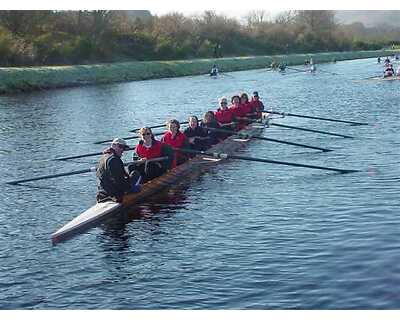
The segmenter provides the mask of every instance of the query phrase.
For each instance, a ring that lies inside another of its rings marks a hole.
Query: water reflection
[[[190,185],[188,182],[185,182],[163,191],[153,196],[152,198],[140,205],[124,211],[104,222],[100,227],[102,230],[100,237],[103,249],[114,251],[124,251],[128,249],[130,242],[137,240],[137,234],[130,234],[132,230],[137,229],[134,227],[130,228],[130,223],[141,220],[140,227],[142,231],[139,241],[144,241],[143,236],[148,240],[153,241],[158,241],[160,233],[160,225],[162,221],[171,217],[179,210],[186,209],[188,202],[186,192]]]

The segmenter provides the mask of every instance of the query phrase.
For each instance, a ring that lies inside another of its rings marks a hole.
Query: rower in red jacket
[[[215,117],[222,129],[233,130],[237,127],[236,126],[234,120],[234,116],[231,110],[228,108],[227,104],[227,99],[226,97],[222,97],[219,102],[220,106],[217,110],[218,111],[214,112]],[[225,137],[226,138],[227,134]]]
[[[188,148],[189,146],[187,138],[184,133],[180,132],[180,122],[174,119],[167,122],[167,127],[168,131],[164,135],[161,140],[163,142],[168,145],[169,145],[173,148]],[[179,151],[175,151],[175,157],[172,164],[173,168],[181,164],[187,160],[187,156],[183,153]]]
[[[238,130],[243,129],[241,128],[245,127],[247,118],[246,117],[246,110],[243,109],[240,104],[240,97],[237,95],[236,95],[231,98],[232,105],[229,108],[234,116],[235,121],[238,121],[238,127],[237,125]]]
[[[135,154],[141,159],[134,165],[129,167],[129,172],[133,169],[137,170],[141,174],[143,183],[155,178],[161,175],[167,171],[171,166],[173,155],[172,151],[170,147],[155,139],[154,135],[149,127],[144,127],[139,130],[139,134],[141,139],[135,149]],[[146,161],[153,159],[160,158],[163,157],[169,157],[168,160],[156,161]]]
[[[259,95],[257,91],[254,91],[253,94],[251,102],[252,111],[253,115],[252,118],[259,119],[261,119],[262,115],[262,113],[264,110],[265,109],[263,104],[261,100],[259,100]]]
[[[253,112],[251,102],[250,104],[249,99],[247,93],[242,93],[240,97],[240,103],[242,110],[246,117],[251,117]]]

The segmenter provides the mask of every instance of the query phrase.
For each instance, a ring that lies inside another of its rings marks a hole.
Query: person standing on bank
[[[115,138],[112,142],[110,147],[104,150],[96,172],[98,192],[96,197],[98,202],[103,202],[108,200],[112,200],[118,202],[122,202],[123,195],[130,192],[136,192],[140,191],[138,184],[140,183],[140,175],[135,171],[129,175],[126,171],[121,157],[124,151],[129,150],[129,147],[123,139],[119,138]]]

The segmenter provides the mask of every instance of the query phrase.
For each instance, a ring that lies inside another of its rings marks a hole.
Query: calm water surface
[[[299,73],[282,75],[261,70],[237,72],[215,79],[203,76],[156,80],[42,92],[0,97],[0,293],[0,309],[371,309],[400,309],[400,246],[399,242],[400,144],[399,126],[400,81],[358,81],[382,71],[373,58],[318,66],[325,71],[314,75]],[[358,173],[343,175],[323,171],[233,160],[192,180],[165,192],[116,220],[107,221],[100,226],[55,247],[51,245],[50,234],[95,203],[95,175],[86,174],[28,183],[18,186],[4,185],[5,181],[87,168],[96,164],[96,157],[64,162],[46,161],[54,157],[101,151],[93,141],[132,135],[128,130],[143,125],[159,124],[172,117],[183,120],[190,114],[200,115],[216,105],[218,97],[258,89],[268,108],[289,112],[369,122],[371,126],[358,126],[289,117],[274,122],[352,135],[355,140],[274,127],[267,129],[264,134],[269,137],[331,148],[334,152],[324,153],[263,141],[255,141],[240,153],[247,156],[362,170]]]

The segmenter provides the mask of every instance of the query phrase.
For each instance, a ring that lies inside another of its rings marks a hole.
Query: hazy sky
[[[222,14],[228,17],[232,17],[237,19],[239,20],[244,18],[248,12],[252,11],[251,10],[247,10],[243,9],[244,10],[215,10],[217,14]],[[203,13],[205,9],[201,10],[190,10],[186,11],[178,10],[162,10],[156,9],[154,10],[150,10],[153,15],[163,15],[169,12],[173,11],[177,11],[189,16],[191,15],[195,15]],[[272,17],[273,17],[281,11],[275,10],[266,10],[266,14],[271,16]]]
[[[158,14],[163,14],[171,11],[188,12],[210,10],[229,12],[229,17],[233,12],[235,16],[241,16],[241,12],[245,12],[251,10],[269,10],[276,11],[302,9],[349,10],[358,10],[362,9],[377,10],[393,10],[400,8],[399,2],[395,1],[338,0],[332,1],[325,1],[307,0],[297,1],[293,0],[279,1],[253,0],[240,1],[224,0],[217,1],[213,0],[192,1],[174,0],[163,1],[161,0],[115,0],[111,1],[107,0],[71,0],[65,1],[37,0],[33,1],[25,0],[14,0],[10,1],[3,1],[0,5],[0,10],[13,9],[34,9],[38,10],[43,9],[73,10],[94,9],[104,9],[149,10]]]

